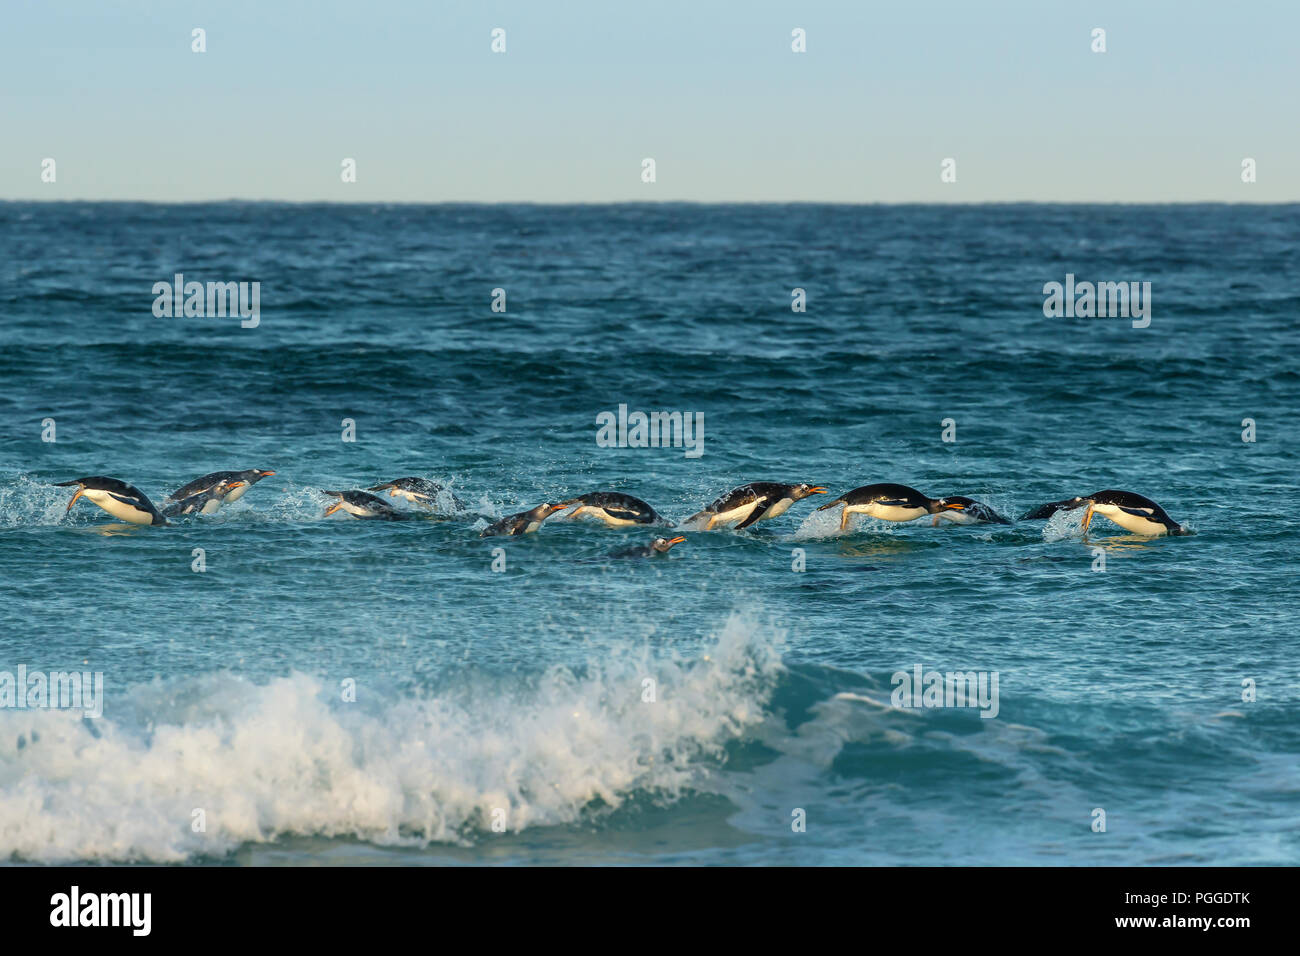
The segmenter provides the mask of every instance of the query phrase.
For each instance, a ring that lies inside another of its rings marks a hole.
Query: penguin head
[[[545,502],[526,512],[530,520],[543,521],[555,512],[563,509],[569,505],[562,503],[553,503]]]
[[[684,536],[676,536],[670,539],[662,537],[658,537],[654,539],[651,546],[656,553],[667,553],[673,546],[686,540]]]
[[[57,483],[57,486],[68,487],[75,486],[77,489],[67,506],[65,513],[71,509],[75,505],[76,501],[84,495],[87,489],[85,483],[86,479],[80,479],[75,481]]]
[[[827,488],[820,486],[814,486],[807,483],[800,483],[800,484],[792,486],[790,494],[792,499],[796,501],[800,500],[814,494],[827,494]]]
[[[964,496],[954,495],[932,500],[930,508],[931,513],[940,513],[944,511],[952,511],[965,512],[978,504],[974,500]]]

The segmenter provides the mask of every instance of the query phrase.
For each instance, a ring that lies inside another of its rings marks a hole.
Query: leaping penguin
[[[712,502],[707,508],[687,519],[684,525],[708,519],[702,526],[702,530],[711,530],[719,526],[726,526],[734,522],[737,530],[745,528],[760,520],[767,520],[783,514],[795,502],[814,494],[826,494],[826,488],[805,483],[797,484],[787,484],[770,482],[754,482],[736,488]]]
[[[648,545],[628,548],[611,552],[608,556],[612,558],[646,558],[667,553],[673,546],[686,540],[685,536],[676,536],[672,538],[657,537]]]
[[[247,483],[237,479],[232,481],[226,480],[219,482],[210,489],[184,498],[164,507],[162,514],[167,517],[195,514],[212,515],[220,509],[224,496]]]
[[[1135,493],[1112,489],[1040,505],[1024,515],[1020,520],[1035,520],[1049,518],[1059,511],[1087,507],[1082,524],[1082,532],[1087,532],[1094,514],[1104,517],[1125,530],[1144,536],[1179,536],[1192,534],[1190,529],[1176,522],[1155,501]]]
[[[465,504],[453,494],[442,484],[418,477],[404,477],[370,487],[370,492],[388,491],[390,497],[402,496],[409,502],[434,510],[438,510],[438,499],[445,491],[454,510],[460,512],[467,510]]]
[[[844,507],[841,515],[840,530],[845,531],[851,514],[860,513],[882,520],[894,522],[910,521],[928,514],[936,515],[949,511],[964,511],[969,500],[956,497],[945,499],[934,499],[908,486],[892,483],[876,483],[855,489],[817,509],[822,512],[842,503]]]
[[[561,503],[562,508],[578,506],[562,518],[573,519],[583,516],[590,516],[599,519],[609,526],[614,527],[638,524],[670,524],[644,501],[631,495],[618,492],[603,491],[584,494]]]
[[[1012,522],[995,511],[989,506],[965,496],[949,495],[939,500],[947,503],[946,509],[935,513],[932,522],[932,527],[938,527],[942,520],[964,525],[982,523],[992,523],[1010,525]]]
[[[519,535],[536,532],[546,518],[565,507],[561,504],[543,503],[530,510],[506,516],[491,524],[481,532],[480,537],[507,535]]]
[[[365,491],[355,490],[321,492],[340,499],[326,509],[324,517],[328,517],[341,509],[354,517],[362,519],[393,520],[403,520],[411,515],[394,508],[382,499]]]
[[[71,509],[78,499],[84,497],[111,515],[127,522],[144,525],[165,525],[169,523],[145,494],[133,486],[114,478],[102,476],[88,476],[72,481],[57,483],[59,487],[77,487],[77,491],[69,502],[65,513]]]
[[[226,489],[220,496],[218,507],[222,504],[231,504],[243,496],[252,485],[264,478],[275,475],[274,471],[254,469],[239,471],[223,471],[207,474],[186,484],[167,496],[166,501],[181,501],[190,497],[212,491],[220,486],[224,485]]]

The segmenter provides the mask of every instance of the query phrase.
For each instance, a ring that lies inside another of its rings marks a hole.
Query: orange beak
[[[262,478],[266,477],[273,476],[277,473],[273,471],[261,471],[259,473]]]
[[[824,494],[828,493],[828,489],[824,487],[818,486],[810,489],[810,494]]]
[[[687,539],[683,536],[676,536],[668,541],[669,545],[674,545],[683,542]]]

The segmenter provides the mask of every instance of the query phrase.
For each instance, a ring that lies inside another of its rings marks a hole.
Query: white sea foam
[[[47,482],[35,480],[26,475],[19,475],[11,479],[0,480],[0,528],[8,528],[57,524],[64,520],[68,504],[76,488],[61,488]]]
[[[361,685],[357,704],[342,703],[338,686],[300,673],[259,684],[221,672],[130,687],[116,702],[110,690],[103,718],[90,723],[67,711],[0,710],[0,857],[36,861],[181,860],[227,853],[244,843],[269,841],[287,833],[353,837],[391,846],[459,842],[490,832],[496,809],[508,831],[573,822],[594,805],[615,808],[636,792],[667,801],[695,787],[707,788],[726,745],[762,720],[770,691],[780,671],[781,636],[740,617],[731,619],[700,657],[686,661],[640,650],[602,657],[581,674],[557,667],[529,682],[482,691],[372,701],[379,693]],[[656,681],[654,702],[644,702],[646,677]],[[205,832],[194,832],[195,810],[203,810]]]
[[[814,511],[806,515],[799,527],[790,535],[782,540],[793,541],[814,540],[847,536],[864,533],[883,534],[896,534],[908,523],[885,521],[854,512],[850,517],[847,529],[840,531],[841,510],[837,508],[824,511]],[[922,524],[918,519],[914,524]]]

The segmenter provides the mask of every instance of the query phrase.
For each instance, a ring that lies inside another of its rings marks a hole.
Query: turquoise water
[[[0,670],[102,672],[103,714],[0,707],[0,859],[36,861],[934,864],[1293,864],[1300,861],[1296,471],[1300,341],[1296,207],[372,206],[0,204]],[[843,535],[819,496],[748,532],[693,532],[665,558],[620,561],[607,555],[653,534],[553,519],[525,539],[478,538],[490,519],[600,488],[631,492],[678,521],[735,485],[756,480],[821,483],[834,495],[879,480],[976,498],[1013,517],[1042,502],[1114,487],[1150,496],[1195,535],[1141,539],[1097,518],[1084,541],[1077,512],[1011,526],[860,522]],[[160,528],[123,526],[53,483],[101,473],[129,481],[154,499],[210,470],[275,470],[222,512]],[[407,474],[446,480],[472,512],[444,520],[373,522],[329,516],[320,489],[363,487]],[[152,285],[180,272],[197,281],[260,281],[260,320],[154,316]],[[1151,320],[1044,317],[1043,285],[1081,280],[1151,282]],[[703,413],[703,450],[598,446],[597,415],[619,409]],[[998,710],[891,707],[893,673],[996,671]],[[807,312],[791,312],[793,288],[806,290]]]

